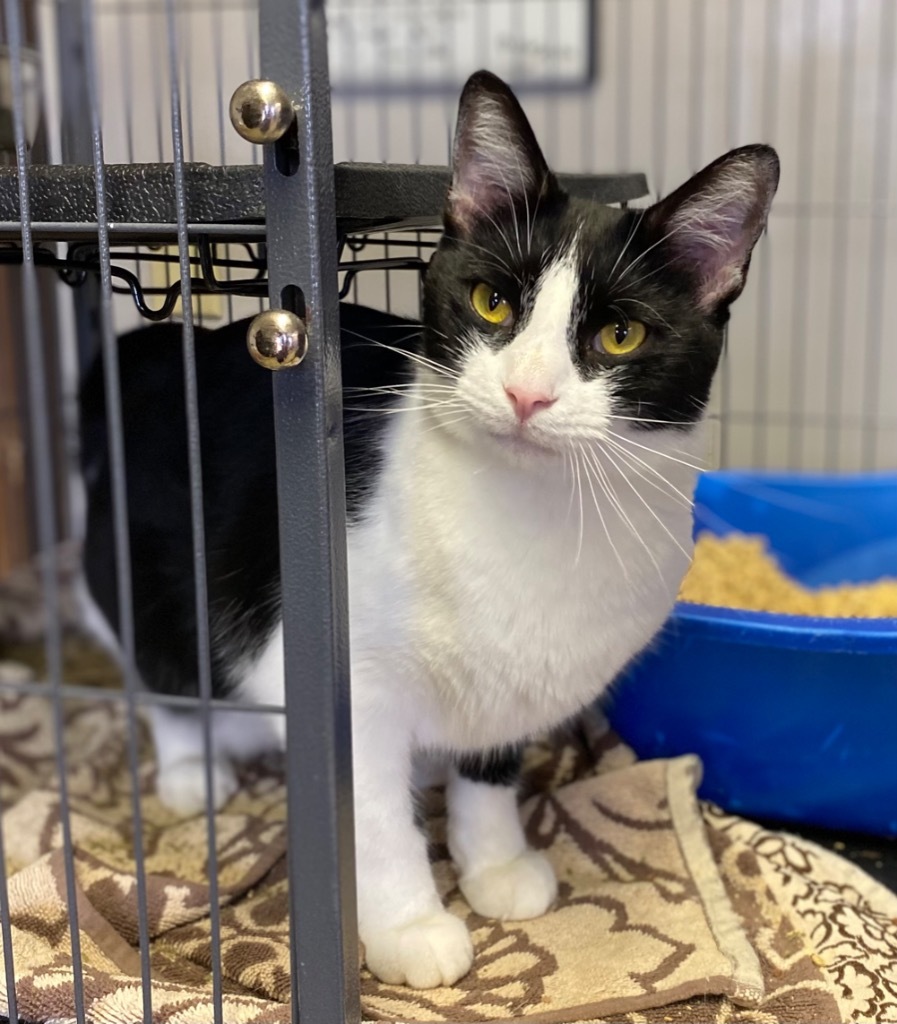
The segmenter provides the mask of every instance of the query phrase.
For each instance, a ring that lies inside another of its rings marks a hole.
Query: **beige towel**
[[[776,869],[761,867],[765,850],[746,822],[715,816],[708,831],[695,796],[699,767],[694,757],[634,764],[630,752],[596,719],[565,738],[530,750],[523,812],[531,842],[553,860],[561,885],[553,911],[538,920],[503,924],[474,916],[460,896],[446,850],[440,793],[429,794],[433,868],[451,910],[469,922],[477,950],[474,970],[453,988],[424,992],[384,985],[362,971],[363,1010],[372,1019],[473,1021],[482,1020],[780,1021],[827,1022],[859,1018],[813,944],[812,930],[776,888]],[[142,1015],[125,719],[120,709],[101,701],[67,705],[68,774],[76,855],[77,899],[88,1021],[124,1024]],[[19,1016],[31,1022],[74,1016],[71,951],[49,705],[42,699],[0,693],[0,782]],[[216,819],[226,1022],[290,1020],[283,783],[276,762],[247,769],[241,792]],[[204,821],[177,821],[152,796],[152,763],[147,755],[141,775],[155,1021],[206,1024],[211,1018],[210,932]],[[830,855],[817,861],[825,885],[825,870],[845,863]],[[0,1014],[6,1011],[5,974],[0,966]],[[864,915],[879,913],[867,894]]]

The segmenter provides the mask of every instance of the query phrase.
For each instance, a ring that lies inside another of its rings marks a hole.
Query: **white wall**
[[[552,165],[566,171],[644,170],[654,193],[663,193],[733,145],[770,141],[780,152],[783,174],[768,233],[759,248],[746,291],[734,310],[728,363],[719,386],[724,415],[723,458],[729,464],[851,469],[897,466],[897,72],[895,68],[896,0],[597,0],[597,79],[587,92],[527,98],[525,104]],[[97,5],[108,161],[171,159],[163,0],[105,0]],[[259,155],[237,137],[226,119],[226,103],[235,85],[257,73],[255,11],[235,0],[180,0],[179,21],[188,157],[209,162],[249,162]],[[445,162],[455,97],[334,100],[333,115],[336,159]],[[362,286],[362,299],[383,299],[382,273]],[[413,291],[406,277],[392,289],[406,306]]]

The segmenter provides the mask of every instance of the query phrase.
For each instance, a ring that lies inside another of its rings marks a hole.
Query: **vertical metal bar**
[[[147,1024],[152,1021],[150,942],[143,826],[140,792],[139,746],[140,736],[136,696],[140,686],[136,664],[125,459],[118,352],[114,329],[111,263],[105,183],[104,147],[101,121],[98,72],[94,45],[95,31],[92,0],[81,0],[84,46],[84,60],[95,182],[97,229],[100,270],[100,334],[103,357],[105,399],[109,444],[119,628],[119,638],[124,656],[123,663],[135,870],[143,1016]]]
[[[555,83],[547,90],[544,105],[545,124],[544,149],[549,165],[555,165],[560,156],[558,144],[559,131],[558,90]],[[556,82],[560,79],[560,64],[556,42],[558,16],[563,17],[563,4],[559,4],[560,10],[555,12],[551,4],[545,4],[543,11],[542,37],[548,50],[551,54],[550,70],[546,69],[545,73],[547,78]]]
[[[190,6],[180,10],[180,30],[183,37],[183,61],[184,93],[186,112],[186,160],[191,163],[195,161],[194,108],[192,72],[192,59],[193,41],[192,30],[196,9]],[[198,327],[204,327],[204,305],[201,293],[198,297],[194,313]],[[219,107],[223,106],[219,97]]]
[[[58,0],[54,7],[56,18],[57,60],[59,71],[59,93],[61,110],[60,145],[63,163],[84,165],[92,162],[90,131],[83,114],[88,107],[85,78],[83,26],[78,5]],[[99,313],[99,285],[93,275],[88,275],[87,280],[75,292],[73,298],[79,368],[84,371],[95,356],[97,348],[96,326]]]
[[[699,171],[703,161],[704,107],[704,76],[706,64],[706,0],[692,0],[690,38],[690,47],[689,106],[689,152],[692,173]]]
[[[728,146],[734,149],[738,136],[742,80],[742,51],[743,15],[742,0],[731,0],[727,30],[728,84],[728,113],[727,124]],[[725,345],[720,374],[720,406],[719,459],[723,467],[730,466],[732,395],[732,374],[730,340],[731,326],[727,325],[725,331]]]
[[[894,130],[895,40],[897,33],[897,5],[891,0],[882,0],[879,36],[878,76],[875,124],[876,139],[871,196],[874,213],[870,241],[867,304],[868,315],[864,356],[863,397],[860,413],[866,418],[863,429],[861,452],[861,467],[867,471],[875,465],[880,408],[879,396],[881,353],[885,338],[884,312],[885,292],[885,272],[888,243],[888,189],[892,179],[891,164],[892,143]]]
[[[667,87],[667,75],[669,40],[667,0],[657,0],[654,7],[653,58],[653,121],[652,144],[652,186],[655,196],[659,198],[664,192],[664,182],[666,147],[666,121],[669,98]]]
[[[211,714],[212,682],[201,454],[189,246],[188,219],[184,166],[184,142],[180,100],[179,59],[174,0],[165,1],[168,52],[174,180],[177,212],[177,229],[183,314],[182,343],[187,432],[196,622],[198,682],[205,774],[207,865],[209,888],[213,1009],[214,1024],[223,1024],[220,916],[214,795],[214,769]]]
[[[246,4],[245,15],[248,77],[252,79],[257,78],[259,74],[258,69],[258,20],[254,4]],[[259,146],[251,145],[251,158],[254,165],[260,162]],[[259,303],[259,309],[264,308],[262,299]]]
[[[62,689],[62,637],[59,584],[56,568],[56,490],[52,463],[47,382],[32,234],[28,174],[29,161],[25,136],[24,85],[21,55],[23,44],[19,0],[3,0],[10,53],[14,130],[23,256],[22,271],[22,293],[25,359],[30,438],[34,459],[33,473],[37,535],[40,552],[43,595],[47,611],[47,627],[45,645],[56,748],[55,759],[59,779],[60,821],[63,842],[65,883],[72,957],[74,1008],[78,1024],[85,1022],[84,984],[70,807],[66,771],[64,705]]]
[[[122,92],[125,110],[126,140],[126,155],[129,164],[135,164],[135,152],[133,126],[136,119],[135,112],[133,80],[133,48],[131,19],[135,16],[129,7],[121,7],[116,11],[119,22],[119,39]],[[135,251],[134,271],[138,279],[142,280],[143,267],[140,257],[140,246],[136,245]],[[109,365],[104,356],[104,364],[107,375]]]
[[[275,375],[274,388],[280,520],[286,715],[293,1020],[308,1024],[330,1024],[360,1020],[354,860],[344,480],[336,228],[324,0],[260,0],[262,74],[283,86],[297,101],[301,165],[293,177],[281,176],[270,153],[266,155],[266,192],[270,299],[277,306],[284,287],[297,284],[305,293],[310,349],[302,365]]]
[[[125,111],[125,128],[127,161],[132,164],[135,162],[134,135],[134,125],[135,119],[133,77],[133,53],[131,25],[132,13],[128,7],[120,7],[116,12],[119,26],[118,39],[120,63],[120,80]],[[137,271],[139,277],[139,267]]]
[[[769,459],[769,406],[770,354],[772,287],[772,245],[766,244],[758,268],[759,277],[757,327],[755,342],[755,362],[752,433],[752,462],[754,466],[766,466]],[[780,38],[782,11],[781,0],[767,0],[765,12],[765,62],[761,108],[763,139],[772,139],[779,94]],[[758,429],[757,419],[763,419]]]
[[[855,112],[857,9],[853,0],[842,0],[840,35],[842,51],[836,122],[834,136],[837,141],[835,156],[832,229],[834,245],[831,262],[829,328],[826,350],[826,390],[824,434],[824,464],[827,469],[834,469],[839,463],[840,420],[843,413],[842,385],[843,363],[843,340],[847,335],[848,304],[845,300],[845,286],[848,278],[849,256],[852,218],[848,214],[851,189]]]
[[[727,146],[731,148],[737,147],[740,134],[740,124],[743,76],[743,51],[744,9],[743,0],[730,0],[730,7],[727,37],[727,51],[729,76],[728,89]]]
[[[65,163],[90,164],[92,160],[90,135],[84,122],[84,111],[88,108],[89,100],[84,72],[85,42],[83,35],[83,25],[78,4],[56,1],[57,46],[60,78],[60,97],[62,109],[61,139],[63,159]]]
[[[184,92],[186,111],[186,160],[192,163],[195,159],[194,112],[192,72],[192,53],[193,43],[192,36],[194,9],[188,8],[180,11],[181,17],[180,24],[184,42],[183,49],[183,62]]]
[[[7,1018],[10,1024],[18,1024],[15,964],[10,917],[8,881],[5,865],[5,854],[2,823],[3,804],[0,799],[0,945],[2,945],[7,996]]]
[[[164,159],[163,107],[162,90],[162,75],[153,75],[152,84],[154,123],[154,128],[156,143],[157,160],[161,163]],[[152,11],[150,19],[151,46],[154,66],[158,67],[162,65],[161,42],[158,21],[156,17],[156,11]],[[166,285],[170,285],[170,281],[166,278]],[[168,264],[166,263],[166,277]]]
[[[358,129],[356,113],[357,98],[354,94],[350,94],[345,101],[346,157],[348,161],[353,162],[357,159],[358,139]],[[348,46],[348,62],[347,66],[351,69],[356,69],[358,61],[357,55],[356,36],[354,30],[349,30],[347,34]],[[354,294],[354,299],[357,300],[357,290]],[[358,287],[353,284],[353,288]]]
[[[222,16],[220,8],[217,4],[212,11],[212,40],[215,84],[217,103],[217,123],[219,142],[219,161],[222,167],[226,165],[226,141],[225,112],[227,105],[227,98],[224,94],[223,63],[224,42],[222,28]],[[227,317],[230,324],[234,318],[233,297],[229,290],[226,294]],[[224,243],[223,247],[225,259],[229,261],[231,252],[229,244]],[[225,269],[225,277],[228,283],[232,280],[232,270],[228,265]]]
[[[805,389],[805,371],[807,346],[799,340],[808,337],[810,248],[812,222],[809,210],[797,214],[794,263],[792,270],[792,311],[790,336],[794,341],[789,362],[789,406],[793,418],[788,431],[786,449],[789,468],[799,468],[802,462],[804,432],[806,416]],[[796,171],[801,195],[812,195],[814,161],[813,156],[816,114],[815,91],[816,67],[815,52],[811,49],[804,54],[800,77],[798,104],[798,151]],[[815,40],[818,27],[820,6],[816,0],[804,0],[802,21],[803,33]]]
[[[624,171],[629,171],[630,157],[631,80],[630,75],[630,60],[632,35],[631,0],[619,0],[617,7],[617,42],[615,56],[615,66],[617,74],[616,135],[616,156],[617,166]]]

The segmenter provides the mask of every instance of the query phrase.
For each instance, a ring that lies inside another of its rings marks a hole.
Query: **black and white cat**
[[[545,857],[527,847],[517,812],[514,784],[519,743],[557,725],[597,697],[654,636],[669,612],[691,551],[692,466],[703,447],[701,424],[731,302],[738,296],[777,185],[778,157],[765,145],[732,150],[647,211],[624,211],[566,196],[550,172],[519,104],[504,83],[483,71],[469,79],[461,98],[443,238],[426,275],[423,328],[353,305],[342,308],[345,431],[350,527],[348,536],[359,926],[369,968],[383,980],[423,988],[456,982],[472,964],[472,945],[464,924],[441,907],[414,814],[412,777],[417,763],[435,758],[448,766],[449,845],[466,899],[479,914],[510,920],[540,915],[552,905],[557,883]],[[197,336],[214,688],[252,702],[282,703],[283,684],[275,482],[270,378],[245,356],[243,323]],[[157,690],[196,693],[196,639],[179,329],[161,325],[127,336],[120,342],[138,665],[144,684]],[[95,367],[83,389],[84,470],[90,496],[85,565],[92,594],[114,631],[117,621],[101,367]],[[186,815],[204,807],[199,723],[193,715],[159,708],[153,712],[160,798]],[[230,712],[215,720],[215,803],[221,806],[236,790],[233,760],[280,741],[276,727]],[[397,415],[362,414],[373,402]]]

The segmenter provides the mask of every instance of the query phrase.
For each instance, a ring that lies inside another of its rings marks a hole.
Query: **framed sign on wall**
[[[454,92],[468,75],[479,68],[488,68],[521,92],[575,90],[591,85],[595,72],[595,0],[327,0],[331,86],[336,93],[374,95]]]

